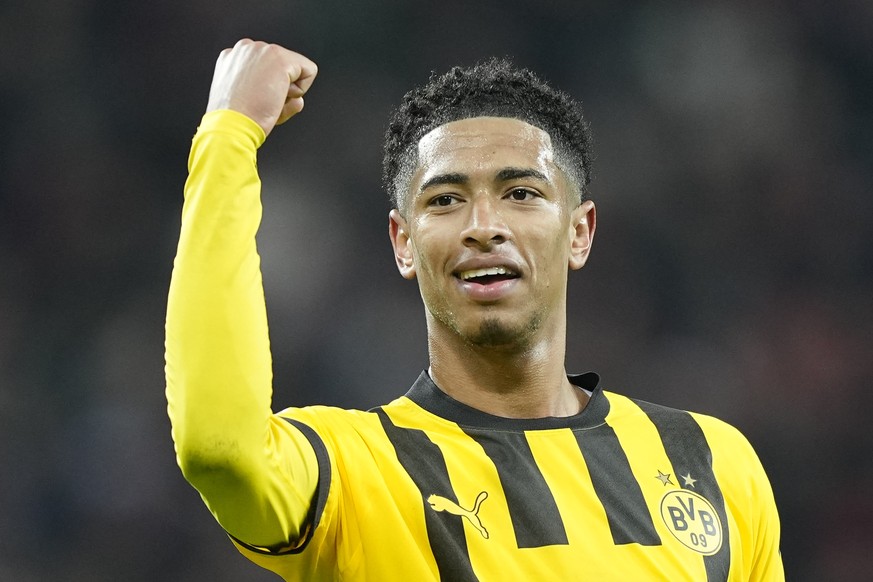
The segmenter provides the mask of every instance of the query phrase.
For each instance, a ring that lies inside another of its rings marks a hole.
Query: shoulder
[[[756,472],[760,471],[760,462],[750,442],[738,428],[727,422],[714,416],[671,407],[631,398],[614,393],[605,392],[610,404],[609,422],[623,423],[650,423],[654,425],[662,441],[673,444],[680,448],[685,448],[693,441],[704,446],[715,465],[734,470],[742,468],[746,472],[751,471]]]
[[[364,426],[375,421],[374,413],[353,409],[346,409],[329,406],[314,405],[302,407],[291,407],[278,412],[276,416],[293,424],[302,423],[322,434],[341,433],[347,431],[354,431],[356,427]]]
[[[610,403],[611,408],[610,417],[615,418],[641,419],[646,418],[657,426],[661,431],[672,432],[679,430],[688,430],[690,421],[703,432],[707,440],[714,446],[719,446],[723,444],[750,447],[748,440],[736,427],[725,421],[714,416],[667,406],[621,395],[613,392],[604,392]]]
[[[314,405],[302,407],[290,407],[279,412],[275,416],[294,425],[301,423],[315,431],[322,439],[346,441],[350,439],[359,440],[370,440],[380,437],[383,433],[381,415],[381,410],[402,410],[411,406],[408,399],[402,397],[390,403],[367,411],[355,409],[346,409],[332,406]]]
[[[688,412],[705,433],[708,440],[714,448],[728,447],[734,450],[740,449],[753,453],[752,446],[744,434],[735,426],[719,418],[710,415],[693,412]]]

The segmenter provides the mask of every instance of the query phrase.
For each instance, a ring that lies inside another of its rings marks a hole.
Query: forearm
[[[255,237],[261,217],[260,184],[256,167],[256,151],[264,138],[263,130],[241,114],[222,110],[205,116],[192,147],[179,242],[170,289],[166,327],[166,359],[167,395],[178,461],[187,479],[199,490],[218,520],[234,535],[254,544],[278,543],[294,533],[303,522],[314,485],[314,455],[298,433],[272,418],[270,405],[272,373],[265,304]],[[283,450],[295,462],[280,461],[279,452]]]

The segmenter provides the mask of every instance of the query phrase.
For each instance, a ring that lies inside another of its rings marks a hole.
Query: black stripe
[[[319,473],[317,486],[309,509],[303,534],[293,547],[286,546],[270,548],[254,546],[244,542],[228,533],[229,537],[245,548],[256,553],[268,555],[278,555],[297,554],[303,551],[308,545],[322,517],[329,491],[331,479],[331,467],[328,452],[320,436],[310,427],[297,420],[281,417],[300,431],[307,439],[313,448],[316,456]]]
[[[689,413],[634,400],[656,426],[668,457],[676,474],[677,484],[706,498],[713,506],[721,520],[723,541],[722,546],[716,554],[709,556],[703,556],[707,575],[707,582],[713,582],[727,580],[730,568],[730,549],[729,530],[723,495],[712,469],[712,454],[704,433],[693,417]],[[697,480],[692,487],[683,485],[681,475],[690,475]]]
[[[430,546],[437,564],[441,580],[465,582],[478,580],[472,568],[461,516],[442,511],[434,511],[425,500],[431,495],[439,495],[457,504],[458,500],[451,485],[445,460],[441,451],[421,430],[397,427],[380,407],[372,411],[378,415],[387,436],[394,448],[399,462],[412,479],[422,495],[423,510]]]
[[[497,432],[465,428],[465,432],[483,447],[486,454],[492,461],[497,471],[508,507],[518,548],[534,548],[553,545],[567,545],[568,541],[562,518],[553,495],[536,463],[524,432]]]
[[[593,429],[573,431],[589,472],[595,492],[605,511],[614,543],[618,545],[635,543],[645,546],[661,546],[661,540],[655,529],[651,514],[643,496],[641,488],[631,469],[628,459],[612,427],[606,424]]]

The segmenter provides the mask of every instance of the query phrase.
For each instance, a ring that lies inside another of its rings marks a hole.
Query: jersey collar
[[[405,396],[426,411],[462,426],[503,430],[538,430],[562,428],[582,429],[593,428],[604,423],[610,407],[609,402],[599,386],[599,375],[593,372],[568,376],[569,381],[576,386],[591,393],[590,398],[585,408],[578,414],[567,417],[550,417],[519,419],[502,417],[489,414],[459,402],[441,390],[433,381],[427,372],[423,371]]]

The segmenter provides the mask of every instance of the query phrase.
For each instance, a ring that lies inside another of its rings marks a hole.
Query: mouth
[[[455,275],[463,282],[479,285],[488,285],[518,278],[519,274],[508,267],[502,266],[473,269],[461,271]]]

